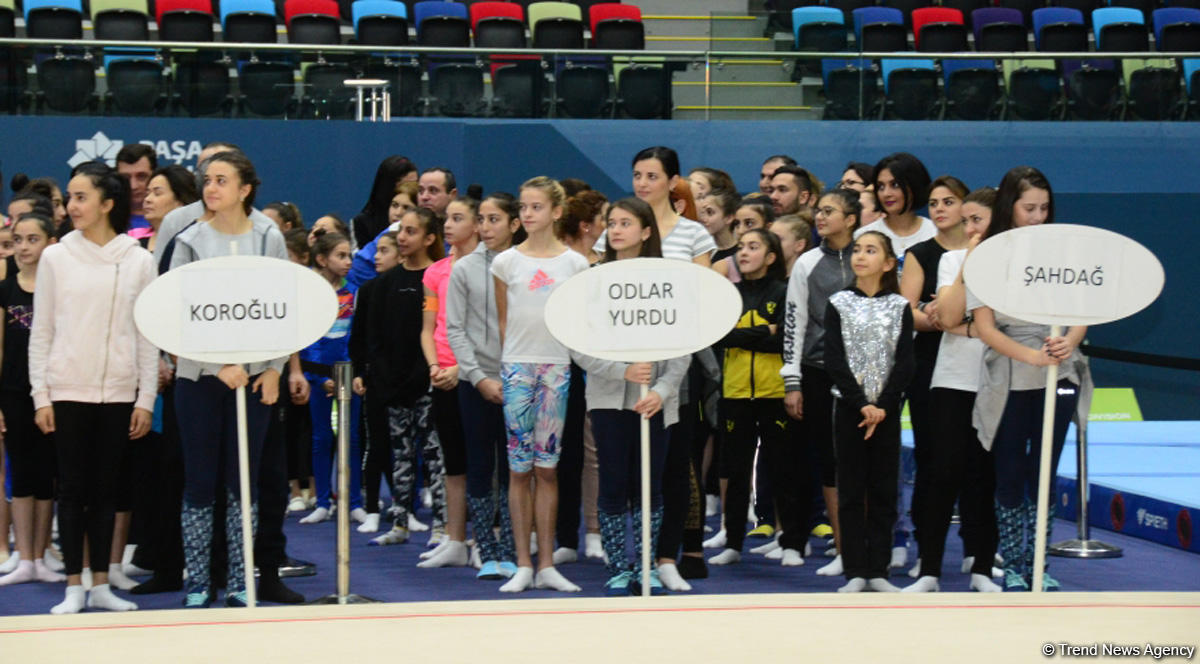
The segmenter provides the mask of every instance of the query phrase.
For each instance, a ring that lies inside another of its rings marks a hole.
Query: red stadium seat
[[[963,15],[961,11],[957,9],[942,7],[924,7],[913,10],[911,18],[914,38],[914,46],[919,49],[919,44],[921,28],[930,23],[950,23],[964,25]]]
[[[284,6],[284,12],[285,24],[290,24],[294,16],[307,14],[328,15],[340,20],[340,9],[336,0],[287,0]]]
[[[156,23],[162,23],[163,14],[169,11],[194,11],[212,14],[212,5],[211,0],[157,0],[156,5]]]
[[[641,12],[637,6],[617,3],[604,3],[591,6],[589,12],[589,26],[592,33],[596,32],[598,23],[603,20],[622,19],[638,21],[642,21]]]
[[[521,4],[514,2],[502,2],[488,1],[486,2],[476,2],[470,6],[469,12],[472,31],[476,30],[478,21],[489,18],[510,18],[525,23],[524,9]]]

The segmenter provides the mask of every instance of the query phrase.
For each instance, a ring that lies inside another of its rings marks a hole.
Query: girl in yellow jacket
[[[740,562],[745,529],[738,515],[746,515],[750,496],[750,482],[757,443],[761,438],[761,452],[769,469],[781,526],[780,545],[784,550],[781,563],[786,566],[801,565],[806,529],[800,526],[795,489],[800,469],[800,445],[789,436],[789,428],[793,423],[783,408],[784,386],[779,371],[782,366],[782,323],[786,294],[786,272],[784,256],[777,236],[763,229],[754,229],[741,236],[735,257],[742,280],[735,285],[743,297],[743,313],[736,326],[717,346],[724,354],[723,398],[720,404],[720,416],[724,430],[721,460],[729,479],[725,512],[731,522],[727,524],[727,548],[708,560],[714,566]]]

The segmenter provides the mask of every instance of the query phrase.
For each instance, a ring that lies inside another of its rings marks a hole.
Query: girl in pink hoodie
[[[152,255],[126,234],[130,215],[130,186],[128,180],[103,163],[87,163],[76,168],[68,185],[68,213],[75,229],[42,254],[34,297],[34,316],[29,345],[29,372],[37,426],[45,433],[55,433],[59,478],[59,524],[68,582],[64,601],[51,609],[54,614],[75,613],[86,607],[121,611],[137,609],[135,604],[115,596],[107,583],[118,467],[128,440],[141,438],[149,431],[157,387],[158,351],[135,328],[133,313],[136,297],[157,276]],[[81,576],[84,534],[88,537],[94,585],[85,599]]]

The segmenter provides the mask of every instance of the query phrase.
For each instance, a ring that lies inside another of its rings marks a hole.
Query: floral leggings
[[[557,468],[560,452],[560,443],[566,414],[570,372],[570,364],[504,363],[501,368],[504,404],[503,408],[507,434],[507,454],[510,469],[514,472],[528,472],[535,466],[546,468]]]

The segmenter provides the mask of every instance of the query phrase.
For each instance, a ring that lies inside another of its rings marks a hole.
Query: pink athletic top
[[[457,364],[446,335],[446,300],[451,272],[453,265],[453,257],[447,256],[426,268],[423,278],[423,283],[426,287],[435,292],[438,298],[438,310],[434,335],[437,356],[439,367],[448,368]]]

